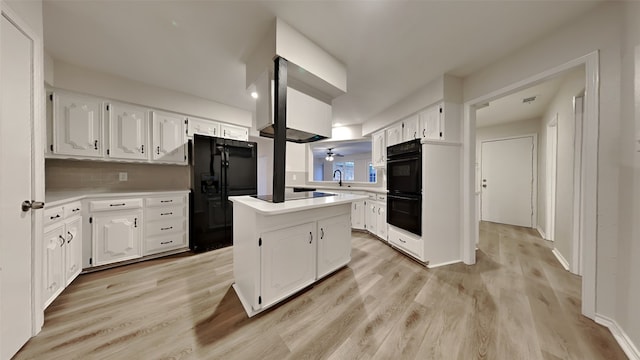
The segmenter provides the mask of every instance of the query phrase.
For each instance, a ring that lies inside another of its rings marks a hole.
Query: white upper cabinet
[[[418,114],[415,114],[401,121],[402,127],[402,142],[403,142],[415,139],[420,138],[419,131],[419,127]]]
[[[220,124],[220,136],[224,138],[236,140],[240,140],[247,141],[248,139],[248,129],[244,127],[236,126],[228,124]]]
[[[442,106],[438,105],[427,108],[419,114],[419,118],[420,116],[421,134],[423,139],[436,140],[442,139],[443,133],[441,126],[441,118]]]
[[[419,114],[421,131],[422,138],[426,140],[444,140],[452,142],[460,141],[461,135],[461,106],[453,103],[440,103],[424,110]]]
[[[192,138],[194,134],[205,135],[215,137],[220,137],[220,124],[216,122],[209,120],[202,119],[189,117],[188,122],[187,133],[188,137]]]
[[[87,96],[55,92],[52,94],[53,100],[53,109],[54,153],[58,154],[88,157],[99,157],[103,156],[102,131],[103,122],[102,117],[102,101],[96,98]]]
[[[393,125],[386,130],[386,145],[387,147],[398,144],[402,142],[403,130],[402,123],[400,122]]]
[[[386,157],[385,134],[385,130],[372,134],[372,163],[373,167],[386,167]]]
[[[132,159],[138,159],[143,160],[148,158],[148,153],[149,149],[148,142],[148,130],[149,126],[148,113],[146,109],[136,106],[117,103],[111,103],[106,105],[106,112],[108,121],[109,135],[109,147],[107,151],[107,156],[111,158]]]
[[[175,114],[153,111],[152,116],[153,138],[152,159],[159,162],[186,164],[186,160],[185,141],[186,143],[185,128],[185,117]]]

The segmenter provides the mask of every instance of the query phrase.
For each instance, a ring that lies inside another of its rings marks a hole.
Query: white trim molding
[[[536,227],[536,229],[541,237],[543,239],[548,240],[546,235],[545,233],[539,224]]]
[[[582,259],[582,314],[594,320],[596,312],[596,267],[597,209],[598,161],[599,116],[599,53],[597,50],[583,56],[552,68],[538,74],[470,100],[464,103],[463,145],[462,223],[463,229],[461,256],[465,264],[476,264],[475,249],[477,236],[475,195],[476,181],[475,167],[476,159],[475,153],[476,143],[476,110],[478,106],[540,83],[577,66],[585,66],[586,80],[582,134],[580,179],[574,179],[580,183],[581,198],[579,209],[579,217],[573,221],[579,221],[580,237],[583,241],[580,255]]]
[[[629,337],[619,324],[614,320],[602,315],[596,314],[595,318],[595,322],[599,324],[608,328],[616,340],[630,360],[640,360],[640,352],[636,346]]]
[[[565,270],[570,271],[570,267],[568,262],[560,252],[555,248],[552,251],[552,252],[563,267]]]

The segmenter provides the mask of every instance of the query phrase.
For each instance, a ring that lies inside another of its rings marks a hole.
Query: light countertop
[[[232,202],[248,206],[252,208],[257,212],[266,215],[275,215],[311,209],[345,204],[362,199],[367,199],[366,195],[346,194],[337,194],[339,195],[315,198],[290,200],[282,203],[272,203],[249,196],[240,196],[228,197]]]
[[[387,193],[387,189],[382,187],[373,187],[357,186],[343,185],[342,187],[336,186],[319,185],[307,184],[305,185],[287,185],[286,188],[310,188],[329,192],[334,191],[338,192],[353,191],[357,191],[378,193],[385,194]]]
[[[50,191],[45,192],[45,207],[48,208],[60,205],[69,202],[81,200],[87,197],[96,198],[130,197],[133,196],[144,196],[169,194],[173,193],[178,194],[184,194],[189,192],[189,190],[143,191],[138,190],[128,191],[96,190],[83,190]]]

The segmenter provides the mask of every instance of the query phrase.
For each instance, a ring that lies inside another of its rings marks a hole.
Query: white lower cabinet
[[[110,211],[93,215],[92,220],[93,256],[95,265],[102,265],[141,257],[142,253],[141,249],[142,227],[142,210]]]
[[[352,203],[351,220],[351,228],[361,230],[365,229],[365,203],[364,199],[359,201],[355,201]]]
[[[369,199],[365,203],[365,229],[370,233],[386,241],[387,241],[387,237],[388,227],[386,219],[386,195],[378,194],[369,194]]]
[[[82,219],[79,212],[81,208],[79,203],[75,202],[45,210],[45,222],[46,226],[42,246],[43,261],[42,272],[42,293],[41,303],[43,310],[81,273],[82,253]]]
[[[143,251],[143,255],[151,255],[162,252],[186,247],[188,245],[187,238],[188,231],[187,210],[186,206],[187,202],[186,196],[181,195],[179,196],[162,196],[152,197],[145,199],[145,238]]]
[[[234,288],[248,315],[252,316],[281,301],[313,283],[319,279],[348,264],[351,258],[351,232],[350,228],[351,204],[346,202],[330,206],[276,214],[263,213],[240,202],[234,202],[233,213],[234,244],[233,249]]]
[[[261,263],[262,285],[262,305],[267,306],[274,303],[291,294],[313,283],[316,277],[316,248],[315,221],[287,228],[268,232],[261,235]]]
[[[61,293],[65,286],[64,273],[64,260],[65,252],[63,248],[65,242],[64,233],[64,224],[61,225],[49,231],[45,232],[43,240],[43,271],[42,308],[45,308]]]
[[[403,250],[418,259],[424,262],[424,243],[423,239],[419,236],[410,233],[394,227],[391,227],[388,232],[389,232],[388,237],[389,243]]]
[[[327,219],[317,221],[317,279],[322,278],[341,266],[349,262],[351,258],[351,236],[350,223],[348,218],[344,216],[338,216]]]

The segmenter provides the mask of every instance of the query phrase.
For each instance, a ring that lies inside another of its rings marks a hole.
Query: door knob
[[[43,208],[45,204],[44,202],[39,202],[34,200],[32,201],[26,200],[21,204],[21,208],[23,212],[29,211],[31,209],[41,209]]]

